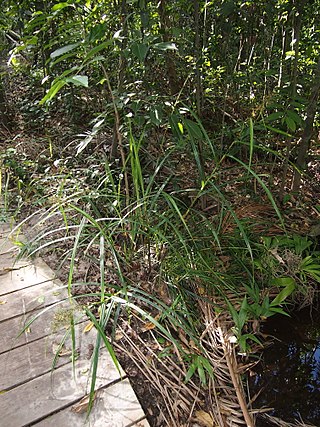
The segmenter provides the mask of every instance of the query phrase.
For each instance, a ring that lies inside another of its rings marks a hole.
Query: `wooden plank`
[[[52,324],[56,311],[59,310],[58,307],[54,307],[42,315],[40,319],[35,321],[28,330],[24,332],[18,337],[19,334],[22,330],[26,322],[30,316],[22,315],[0,323],[0,353],[2,353],[20,346],[51,334],[52,332]],[[38,310],[33,314],[35,315],[41,312],[43,310]]]
[[[85,426],[98,427],[149,427],[147,420],[137,421],[142,419],[145,415],[128,380],[126,379],[102,390],[98,390],[93,409],[86,425],[86,413],[77,413],[73,412],[71,406],[43,420],[34,425],[40,427],[51,427],[64,426],[81,427]]]
[[[139,421],[133,425],[131,426],[134,427],[150,427],[150,425],[146,418],[144,419],[140,421]]]
[[[62,300],[65,298],[65,290],[55,286],[53,282],[36,285],[26,289],[19,290],[15,292],[1,296],[0,313],[0,322],[32,311],[49,305]],[[52,283],[52,286],[49,284]]]
[[[45,271],[38,265],[34,265],[28,264],[28,261],[22,261],[9,268],[3,266],[1,259],[0,260],[0,296],[19,290],[23,289],[39,284],[54,280],[55,276],[52,271],[50,275]]]
[[[34,342],[33,342],[0,355],[0,367],[1,371],[0,382],[0,393],[9,389],[17,386],[38,376],[51,371],[52,363],[54,356],[51,337],[46,337]],[[70,362],[69,357],[67,359],[63,357],[57,359],[57,367]]]
[[[53,374],[49,373],[43,375],[4,393],[0,395],[0,403],[1,425],[8,427],[18,427],[27,426],[76,402],[88,393],[89,384],[88,377],[88,371],[90,367],[90,360],[85,359],[81,359],[76,363],[75,372],[75,377],[73,377],[73,371],[70,364],[62,366],[55,370]],[[103,350],[100,354],[96,387],[100,388],[115,381],[120,380],[120,376],[113,363],[107,351]],[[68,423],[64,422],[60,426],[68,426]]]
[[[0,238],[7,237],[11,231],[12,227],[7,223],[0,223]],[[1,204],[1,200],[0,202]]]
[[[43,309],[37,310],[31,314],[26,314],[4,321],[0,323],[0,354],[49,335],[53,334],[55,330],[61,329],[64,325],[56,319],[61,319],[66,311],[71,309],[69,300],[60,304],[51,306],[43,311]],[[40,313],[41,314],[28,329],[19,336],[18,336],[23,329],[27,321]],[[80,311],[76,311],[75,316],[77,322],[82,322],[86,318]]]
[[[3,276],[7,276],[6,275],[19,270],[30,265],[30,262],[22,260],[17,261],[15,256],[7,255],[5,256],[1,256],[0,259],[0,278],[2,283],[3,281]],[[0,286],[0,291],[2,287],[3,286]]]
[[[57,333],[54,338],[50,333],[53,329],[52,324],[56,322],[56,310],[71,308],[68,300],[63,301],[67,296],[66,290],[61,288],[61,282],[55,279],[52,270],[40,259],[35,261],[36,266],[26,265],[30,261],[24,260],[14,263],[15,249],[8,238],[10,227],[0,227],[0,366],[2,374],[0,378],[0,401],[1,425],[8,427],[28,427],[32,425],[45,426],[84,426],[86,415],[72,412],[70,408],[89,392],[92,351],[96,338],[96,333],[94,329],[87,333],[83,333],[83,324],[77,325],[77,348],[79,355],[74,372],[68,359],[70,355],[58,359],[59,366],[52,374],[51,367],[54,352],[57,348],[62,332]],[[90,421],[96,427],[104,426],[113,427],[150,427],[128,380],[120,380],[120,376],[105,348],[100,353],[96,387],[99,391]],[[39,307],[46,307],[53,304],[49,311],[45,308],[40,318],[20,338],[14,339],[28,317],[40,312]],[[71,347],[70,343],[66,343],[66,348]],[[13,270],[7,272],[6,268]]]
[[[18,249],[9,239],[5,238],[1,238],[1,234],[0,237],[0,258],[6,255],[11,255],[12,257],[15,253],[15,256],[18,252]]]
[[[66,331],[60,331],[52,335],[27,344],[7,352],[0,355],[0,367],[1,371],[0,382],[0,392],[19,385],[31,380],[50,371],[51,369],[54,356]],[[80,324],[75,327],[76,339],[76,346],[78,357],[85,359],[90,358],[92,354],[92,349],[95,343],[96,335],[94,329],[87,333],[83,333],[83,325]],[[70,362],[72,343],[70,336],[62,349],[64,356],[58,358],[58,366],[65,364]]]
[[[0,224],[0,257],[3,255],[7,254],[18,253],[19,249],[15,244],[14,241],[14,235],[10,235],[11,230],[8,226],[6,227],[2,224]]]

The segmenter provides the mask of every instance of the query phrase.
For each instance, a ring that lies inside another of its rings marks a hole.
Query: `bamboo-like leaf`
[[[296,287],[296,284],[294,279],[288,280],[290,278],[286,278],[287,280],[287,285],[281,291],[273,300],[270,304],[270,306],[277,306],[284,302],[288,296],[290,296],[294,291]]]
[[[112,40],[108,40],[106,41],[91,49],[85,57],[83,61],[83,63],[85,63],[91,58],[97,54],[99,52],[104,49],[105,49],[113,43],[113,41]]]
[[[142,64],[145,60],[149,49],[149,46],[143,43],[133,43],[131,47],[131,50],[134,56],[139,59],[139,60]]]
[[[57,57],[67,53],[77,48],[80,44],[80,42],[77,43],[69,44],[60,48],[59,48],[50,54],[51,59],[53,59]]]
[[[48,101],[49,101],[54,98],[59,91],[66,83],[66,81],[64,80],[59,80],[54,84],[53,84],[45,96],[40,100],[39,104],[41,105]]]
[[[61,10],[67,7],[73,7],[73,5],[68,2],[62,2],[58,3],[53,6],[52,6],[51,10],[54,12],[60,10]]]
[[[115,366],[120,374],[121,374],[121,369],[115,353],[112,346],[109,341],[105,334],[104,328],[100,325],[96,318],[91,312],[90,310],[86,309],[86,313],[87,315],[91,320],[94,324],[98,332],[98,337],[99,335],[102,339],[106,347]]]
[[[82,86],[88,88],[88,76],[82,75],[74,75],[74,76],[66,78],[65,81],[67,83],[72,83],[77,86]]]
[[[157,43],[152,46],[155,49],[163,51],[172,50],[177,50],[177,47],[175,43],[173,42],[159,42],[161,43]]]

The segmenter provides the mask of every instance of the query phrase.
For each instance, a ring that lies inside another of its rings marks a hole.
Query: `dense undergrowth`
[[[215,376],[218,362],[214,360],[205,334],[218,318],[227,326],[225,332],[242,361],[262,348],[263,340],[259,332],[260,322],[277,313],[287,314],[291,308],[312,304],[320,279],[320,263],[316,240],[310,235],[310,223],[299,219],[299,234],[289,216],[295,212],[292,199],[287,201],[289,208],[283,209],[276,197],[276,187],[267,174],[270,165],[261,163],[260,153],[255,151],[249,164],[244,162],[241,150],[221,153],[212,150],[212,140],[195,116],[188,134],[180,136],[179,145],[167,137],[159,147],[146,131],[136,137],[129,120],[125,140],[126,159],[125,166],[109,161],[106,146],[94,140],[75,158],[74,154],[84,141],[80,137],[59,153],[57,140],[33,137],[36,144],[28,144],[29,135],[23,131],[13,141],[7,140],[8,147],[2,154],[2,174],[5,209],[2,213],[4,219],[10,214],[21,221],[18,227],[27,225],[28,243],[21,244],[21,255],[34,256],[41,253],[51,262],[69,290],[70,295],[81,304],[115,359],[122,341],[128,345],[131,328],[136,329],[157,361],[179,364],[176,375],[181,384],[203,396],[196,405],[197,409],[219,419],[215,409],[205,409],[202,403]],[[158,424],[183,425],[192,415],[183,407],[172,412],[172,419],[161,409]],[[200,135],[208,142],[207,153],[200,153],[195,142]],[[171,411],[177,391],[175,387],[168,400]],[[130,359],[143,356],[130,353]],[[208,159],[203,165],[200,161],[201,156]],[[304,212],[311,211],[306,202]],[[94,390],[95,369],[92,374]]]
[[[149,398],[151,426],[220,425],[255,425],[256,415],[248,392],[244,390],[245,377],[264,342],[259,325],[271,316],[312,305],[319,292],[320,272],[319,237],[319,145],[315,131],[320,122],[317,112],[320,83],[319,41],[316,26],[319,8],[306,1],[244,2],[238,0],[209,2],[158,1],[49,2],[6,2],[0,16],[0,29],[3,33],[0,81],[1,188],[4,207],[0,212],[3,222],[11,218],[17,223],[12,234],[21,248],[21,256],[44,256],[61,278],[71,298],[79,303],[99,333],[91,370],[91,396],[93,404],[96,369],[102,340],[112,356],[148,378],[150,386],[142,385],[138,375],[132,375],[140,388],[156,390],[160,399]],[[19,241],[20,228],[28,241]]]

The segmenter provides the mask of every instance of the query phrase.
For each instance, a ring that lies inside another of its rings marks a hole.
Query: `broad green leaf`
[[[284,302],[285,299],[293,293],[296,287],[296,285],[295,280],[291,278],[286,286],[282,290],[273,300],[270,305],[270,307],[275,306],[277,306]],[[287,278],[285,279],[290,279],[290,278]]]
[[[189,135],[193,138],[197,139],[201,139],[203,138],[203,134],[201,129],[197,123],[189,119],[185,118],[183,118],[183,122],[188,131]]]
[[[53,59],[64,54],[73,50],[77,48],[80,44],[79,42],[77,43],[75,43],[64,46],[60,48],[59,48],[50,54],[51,59]]]
[[[67,53],[59,57],[55,60],[50,62],[50,66],[52,67],[57,64],[73,56],[74,56],[74,52],[70,52],[68,53]]]
[[[272,280],[272,285],[275,286],[281,287],[285,287],[289,285],[291,285],[295,283],[294,279],[290,277],[280,277]]]
[[[55,11],[63,9],[67,7],[72,7],[72,5],[70,3],[66,2],[60,2],[62,3],[58,3],[54,5],[51,9],[53,11]]]
[[[182,125],[180,124],[179,126],[180,119],[178,115],[174,114],[172,114],[169,118],[169,122],[173,135],[180,140],[183,133],[183,129]],[[182,127],[182,129],[180,128]]]
[[[265,317],[271,317],[275,313],[283,315],[290,317],[290,315],[281,308],[277,307],[271,307],[270,310],[270,315]]]
[[[265,120],[270,121],[274,121],[278,119],[283,117],[284,113],[282,112],[273,112],[275,113],[271,113],[268,117],[267,116]]]
[[[203,366],[209,374],[209,375],[213,375],[214,372],[212,367],[208,359],[204,357],[201,357],[201,362]]]
[[[33,35],[32,37],[26,40],[25,39],[24,46],[25,47],[32,45],[36,45],[38,42],[39,37],[37,35]]]
[[[152,47],[158,50],[164,51],[171,50],[177,50],[176,44],[172,42],[161,42],[153,45]]]
[[[227,16],[231,15],[234,11],[236,8],[236,6],[233,0],[230,0],[223,3],[220,9],[222,15]]]
[[[295,123],[300,125],[302,123],[302,119],[296,111],[288,110],[286,113],[286,115],[292,119],[292,120],[296,122]]]
[[[88,76],[82,75],[77,75],[70,77],[64,80],[68,83],[72,83],[77,86],[83,86],[87,88],[88,88]]]
[[[64,80],[59,80],[54,84],[53,84],[45,96],[40,100],[39,104],[41,105],[48,101],[49,101],[55,97],[58,92],[66,83],[66,81]]]
[[[200,380],[203,385],[206,385],[206,377],[205,372],[203,367],[200,363],[200,360],[198,363],[197,369],[199,377]]]
[[[102,43],[90,50],[84,59],[84,63],[93,56],[97,53],[104,49],[112,44],[112,40],[108,40]]]
[[[133,55],[137,57],[142,64],[145,60],[149,49],[149,46],[143,43],[133,43],[131,47],[131,52],[132,50]]]
[[[296,130],[296,122],[290,117],[286,116],[285,119],[285,121],[289,130],[293,132],[297,131]]]
[[[89,42],[93,42],[99,40],[101,40],[104,36],[107,30],[107,23],[104,23],[106,22],[95,25],[90,31],[90,33],[88,38]]]
[[[185,383],[187,383],[191,378],[194,374],[197,368],[198,367],[194,364],[196,363],[192,363],[189,368],[185,377]]]

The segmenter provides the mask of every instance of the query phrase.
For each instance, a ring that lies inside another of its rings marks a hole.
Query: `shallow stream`
[[[310,308],[295,313],[291,317],[277,316],[269,319],[263,326],[263,333],[274,337],[274,343],[265,349],[262,356],[262,360],[255,369],[255,374],[250,377],[249,381],[251,396],[261,391],[254,403],[254,407],[274,408],[266,413],[280,418],[285,421],[290,422],[297,420],[312,424],[320,427],[320,310],[313,309],[310,313]],[[261,419],[256,422],[258,427],[270,426],[267,422]]]

